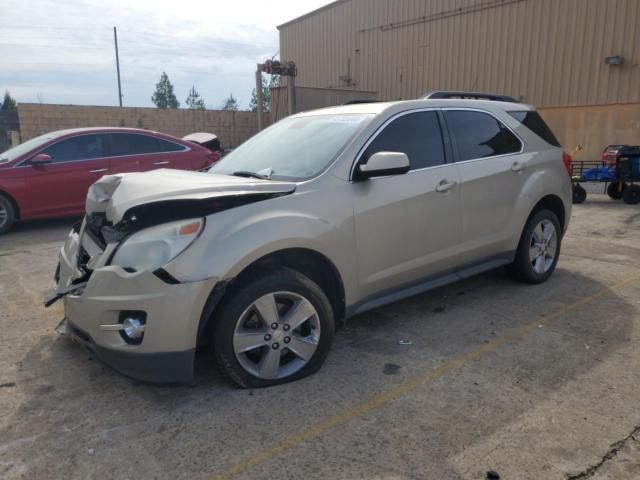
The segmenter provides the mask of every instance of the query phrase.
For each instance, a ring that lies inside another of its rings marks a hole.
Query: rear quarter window
[[[541,117],[537,111],[512,111],[507,113],[520,122],[541,138],[551,145],[557,147],[561,147],[561,145],[551,130]]]

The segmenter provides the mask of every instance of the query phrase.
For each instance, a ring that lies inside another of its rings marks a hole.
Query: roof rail
[[[355,100],[351,100],[344,103],[343,105],[353,105],[360,104],[377,103],[380,101],[378,100],[377,100],[357,99]]]
[[[507,102],[516,103],[521,103],[510,96],[489,93],[456,91],[432,91],[421,98],[426,99],[465,99],[486,100]]]

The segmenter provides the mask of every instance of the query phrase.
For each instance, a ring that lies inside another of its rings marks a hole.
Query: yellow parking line
[[[422,384],[439,378],[452,370],[456,369],[485,354],[495,350],[507,342],[521,337],[543,325],[563,315],[603,296],[610,291],[614,291],[640,280],[640,274],[594,293],[559,309],[517,329],[510,333],[483,344],[478,348],[461,356],[455,357],[434,369],[411,378],[391,389],[362,402],[347,410],[326,419],[258,453],[211,476],[209,480],[227,480],[286,451],[339,425],[346,423],[356,417],[380,407],[413,390]]]

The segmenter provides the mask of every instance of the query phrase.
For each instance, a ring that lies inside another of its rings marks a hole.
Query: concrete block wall
[[[67,128],[113,126],[141,128],[157,131],[179,137],[195,132],[210,132],[218,135],[225,147],[235,147],[257,133],[257,114],[252,112],[232,112],[228,111],[175,109],[164,110],[153,108],[90,106],[20,103],[18,107],[21,140],[25,141],[44,133]],[[265,114],[265,125],[269,124],[269,115]]]

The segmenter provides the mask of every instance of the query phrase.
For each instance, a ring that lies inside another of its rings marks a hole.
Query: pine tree
[[[15,99],[12,98],[8,90],[6,90],[5,93],[0,110],[4,111],[15,110],[17,109],[17,105]]]
[[[272,75],[269,83],[267,84],[266,78],[262,77],[263,101],[263,112],[271,112],[271,88],[280,87],[280,75]],[[256,89],[254,88],[252,91],[251,98],[249,103],[249,107],[251,111],[256,112],[258,110]]]
[[[200,96],[200,95],[195,88],[193,85],[186,100],[186,103],[189,108],[193,110],[202,110],[206,109],[204,100]]]
[[[231,93],[230,95],[223,103],[222,110],[231,111],[238,111],[239,109],[238,103],[236,98]]]
[[[165,72],[163,72],[158,83],[157,83],[155,92],[151,98],[152,102],[159,108],[163,109],[172,108],[178,108],[180,104],[174,93],[174,88]]]

